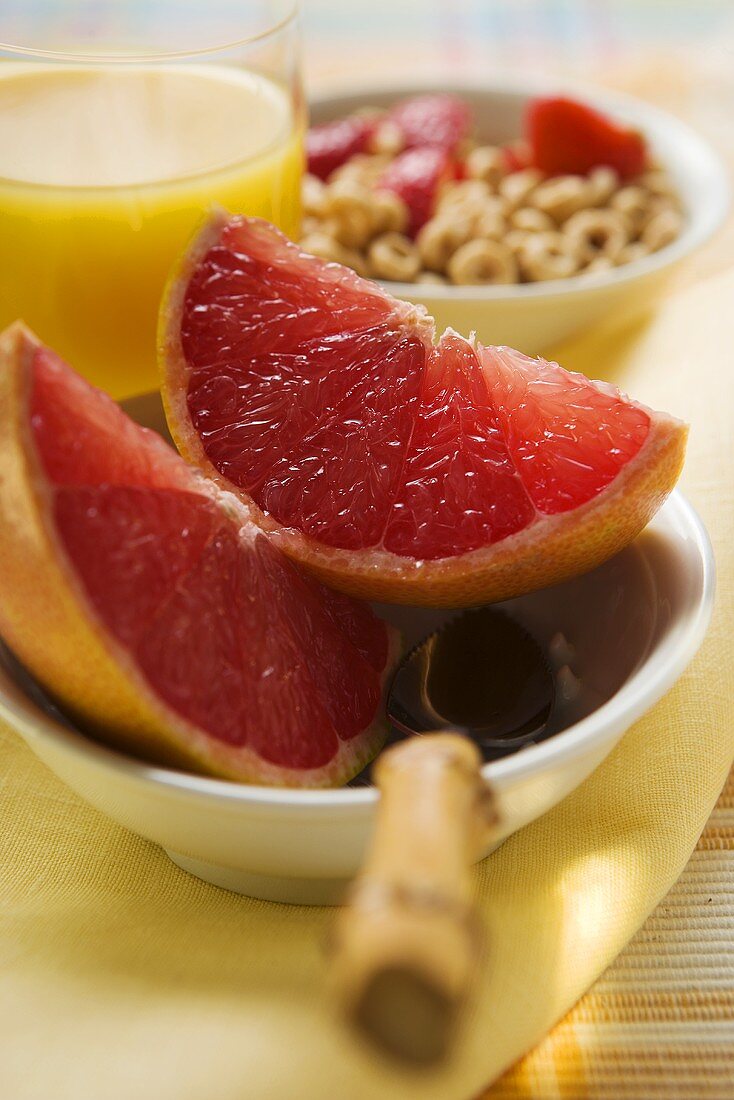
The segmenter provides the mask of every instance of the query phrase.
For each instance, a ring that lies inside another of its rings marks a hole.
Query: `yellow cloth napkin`
[[[693,425],[684,489],[703,514],[718,548],[719,592],[715,624],[700,656],[669,696],[632,729],[606,763],[575,793],[545,817],[513,837],[476,871],[490,945],[489,969],[452,1065],[440,1073],[410,1077],[381,1066],[352,1044],[330,1012],[324,989],[323,944],[331,913],[252,901],[207,886],[177,870],[159,850],[113,824],[65,789],[9,729],[0,730],[0,1096],[5,1100],[352,1100],[468,1100],[539,1040],[614,958],[682,871],[725,779],[734,751],[734,517],[732,484],[734,437],[734,272],[672,299],[653,321],[612,337],[596,334],[562,350],[564,365],[616,379],[638,397],[687,417]]]

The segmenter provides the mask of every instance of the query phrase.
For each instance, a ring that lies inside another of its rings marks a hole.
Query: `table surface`
[[[409,73],[439,81],[460,72],[464,77],[503,73],[543,72],[600,82],[637,94],[685,118],[709,139],[734,170],[734,3],[720,0],[434,0],[304,0],[308,89]],[[730,1100],[734,1093],[734,828],[734,776],[733,772],[683,876],[619,957],[579,1003],[533,1051],[483,1094],[481,1100],[665,1100]],[[693,284],[734,264],[734,216],[717,238],[685,267],[679,282]]]

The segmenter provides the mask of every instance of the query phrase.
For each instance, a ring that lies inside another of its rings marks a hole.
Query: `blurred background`
[[[460,75],[468,79],[499,74],[544,73],[598,82],[639,95],[688,120],[722,153],[734,173],[734,6],[731,0],[302,0],[305,74],[309,92],[343,83],[370,82],[383,76],[429,76],[433,80]],[[734,257],[734,222],[731,218],[724,232],[685,266],[679,280],[690,282],[730,266]]]

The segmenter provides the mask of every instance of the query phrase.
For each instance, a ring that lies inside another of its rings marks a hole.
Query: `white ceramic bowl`
[[[500,827],[494,845],[549,809],[578,785],[600,763],[630,725],[672,686],[701,643],[711,614],[714,577],[713,554],[705,530],[692,508],[675,492],[637,543],[592,573],[562,585],[509,602],[505,608],[546,644],[561,630],[575,649],[574,656],[559,654],[559,662],[568,661],[582,685],[578,698],[561,706],[562,733],[484,767],[498,797]],[[378,793],[372,788],[307,791],[246,786],[150,766],[107,749],[71,728],[5,650],[0,647],[0,714],[59,777],[94,806],[128,828],[164,847],[179,866],[217,885],[269,900],[323,904],[336,901],[359,866],[374,815]],[[408,646],[446,617],[447,613],[382,608],[384,613],[404,628]]]
[[[466,97],[474,109],[480,138],[494,144],[519,138],[525,104],[535,95],[568,93],[643,131],[655,156],[668,168],[681,194],[686,212],[686,225],[678,239],[655,254],[605,273],[532,284],[504,286],[450,288],[425,284],[385,283],[390,292],[409,301],[422,303],[436,319],[439,334],[448,325],[464,335],[476,331],[481,342],[513,346],[533,355],[600,321],[621,322],[655,304],[677,265],[715,233],[725,219],[731,199],[727,171],[710,147],[683,122],[638,99],[598,88],[526,79],[482,84],[423,84],[356,86],[311,101],[311,121],[317,123],[341,117],[366,104],[387,105],[404,96],[438,90],[456,92]]]

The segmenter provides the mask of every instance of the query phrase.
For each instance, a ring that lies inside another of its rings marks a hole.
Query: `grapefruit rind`
[[[650,430],[639,452],[598,495],[567,513],[541,515],[528,527],[493,544],[458,556],[423,561],[398,555],[381,548],[347,550],[329,546],[296,529],[285,526],[261,510],[245,490],[238,490],[212,463],[191,420],[187,402],[189,368],[183,352],[180,335],[184,299],[191,276],[230,220],[228,213],[217,209],[201,228],[171,274],[161,305],[158,337],[163,401],[171,434],[182,456],[218,485],[238,495],[253,522],[273,538],[280,548],[324,583],[352,596],[397,604],[439,607],[464,607],[512,598],[568,579],[595,568],[629,544],[646,526],[676,484],[685,456],[688,426],[674,417],[639,406],[650,415]],[[395,319],[430,344],[434,336],[434,322],[423,309],[395,300]],[[387,297],[379,287],[332,263],[335,278],[349,279],[375,295]]]
[[[27,415],[30,393],[32,360],[40,342],[18,322],[0,336],[0,501],[3,521],[0,525],[0,632],[21,662],[34,674],[67,714],[105,743],[155,763],[260,785],[326,787],[342,785],[366,766],[384,743],[388,726],[382,717],[356,739],[339,742],[338,750],[329,763],[316,769],[293,769],[268,762],[248,748],[229,745],[210,736],[174,712],[156,697],[128,654],[100,624],[54,530],[50,510],[50,491],[33,444]],[[390,654],[382,675],[383,688],[397,656],[397,635],[390,633]],[[241,505],[228,495],[223,507],[243,512]],[[201,488],[193,473],[192,482]]]

